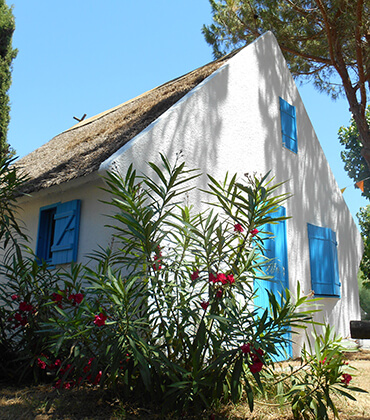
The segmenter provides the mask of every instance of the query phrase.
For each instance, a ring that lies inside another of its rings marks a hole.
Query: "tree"
[[[364,276],[363,286],[370,289],[370,205],[360,208],[360,210],[357,214],[360,229],[362,238],[364,242],[364,252],[362,260],[360,266],[360,268]]]
[[[357,125],[361,143],[361,154],[370,169],[370,127],[365,115],[370,85],[370,59],[369,0],[209,0],[212,8],[213,24],[202,27],[206,40],[213,48],[215,57],[220,56],[235,48],[246,45],[268,30],[273,32],[283,52],[293,76],[311,80],[320,91],[325,91],[335,99],[339,94],[344,93],[348,101],[354,120]]]
[[[362,195],[370,200],[370,171],[363,156],[361,154],[362,145],[359,136],[357,125],[352,117],[349,127],[341,127],[339,130],[338,135],[340,143],[346,149],[341,152],[341,158],[345,164],[344,168],[347,172],[349,177],[356,182],[364,180]],[[366,113],[366,118],[369,125],[370,123],[370,106],[368,106]]]
[[[9,114],[10,109],[8,91],[11,84],[11,78],[12,62],[17,54],[17,50],[12,48],[12,38],[15,27],[15,22],[11,7],[6,6],[5,0],[0,0],[0,158],[9,152],[9,146],[7,142],[7,134],[10,117]]]

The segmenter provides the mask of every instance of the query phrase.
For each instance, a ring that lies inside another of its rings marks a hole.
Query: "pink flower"
[[[216,298],[221,298],[223,293],[223,290],[222,289],[218,289],[216,293]]]
[[[60,378],[54,385],[55,390],[56,389],[59,389],[61,385],[62,381]]]
[[[263,356],[264,352],[262,349],[256,349],[250,343],[244,344],[240,347],[240,348],[243,353],[249,355],[252,363],[247,365],[252,373],[257,373],[261,371],[263,367],[264,363],[261,359],[261,356]]]
[[[261,371],[263,367],[263,362],[261,361],[256,361],[252,363],[254,364],[248,366],[252,374],[253,373],[257,373]]]
[[[256,352],[253,354],[251,354],[252,364],[248,366],[251,372],[253,373],[257,373],[261,371],[263,367],[264,364],[262,360],[261,361],[261,357],[264,353],[265,352],[261,349],[254,350]]]
[[[53,365],[50,366],[51,369],[58,369],[61,365],[61,361],[60,359],[56,359]]]
[[[100,315],[95,315],[94,324],[100,327],[105,325],[105,322],[107,318],[107,316],[102,313],[98,314]]]
[[[30,304],[26,302],[22,301],[23,302],[20,302],[19,306],[19,310],[23,312],[29,312],[33,311],[33,306]]]
[[[15,294],[14,293],[11,297],[11,298],[13,301],[19,299],[19,296]]]
[[[220,282],[224,285],[228,283],[227,282],[226,275],[222,273],[221,273],[217,274],[216,282]]]
[[[95,357],[91,357],[88,362],[88,364],[84,367],[83,371],[86,373],[90,371],[92,362],[93,362],[94,358]]]
[[[217,282],[217,278],[213,273],[209,273],[209,281],[213,283],[216,283]]]
[[[54,302],[61,302],[63,298],[63,296],[61,294],[57,293],[53,292],[55,293],[52,293],[51,297]]]
[[[235,283],[235,280],[232,274],[231,274],[227,276],[227,281],[230,285],[231,284]]]
[[[20,322],[18,323],[22,326],[25,326],[26,325],[28,321],[27,316],[23,316],[19,313],[16,313],[14,317],[17,322]],[[19,326],[18,324],[16,327]]]
[[[72,382],[67,382],[63,384],[63,388],[65,389],[69,389],[73,388],[74,384],[75,384],[74,381],[70,381]]]
[[[257,229],[253,229],[250,233],[252,237],[256,236],[259,232],[259,230]]]
[[[241,233],[245,230],[244,229],[241,224],[237,223],[234,226],[234,231],[240,233]]]
[[[100,381],[102,376],[102,371],[99,371],[95,378],[94,383],[93,381],[93,385],[97,385]]]
[[[352,379],[352,376],[348,374],[344,373],[342,376],[342,378],[341,382],[345,384],[347,387]]]
[[[243,353],[245,354],[250,353],[251,348],[250,347],[250,343],[246,343],[248,344],[243,344],[240,348]]]
[[[191,279],[192,281],[196,280],[199,276],[199,270],[195,270],[191,275]]]
[[[200,305],[204,310],[208,310],[207,309],[209,305],[209,301],[202,301],[200,304]]]
[[[38,358],[37,362],[39,367],[44,370],[45,368],[46,370],[46,362],[39,358]]]
[[[16,321],[20,322],[22,319],[23,318],[21,314],[20,313],[16,313],[14,317]]]
[[[154,256],[154,260],[155,262],[152,266],[154,271],[160,270],[162,269],[160,255],[161,257],[161,253],[159,256],[157,255]]]
[[[71,294],[68,298],[69,300],[73,300],[73,304],[75,305],[76,304],[80,304],[82,301],[84,297],[85,296],[81,293],[76,293],[78,294]]]
[[[320,364],[323,364],[324,365],[327,359],[327,357],[325,357],[321,362],[320,360]]]

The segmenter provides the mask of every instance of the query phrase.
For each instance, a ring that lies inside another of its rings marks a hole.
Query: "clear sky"
[[[21,158],[77,122],[72,117],[81,118],[85,113],[90,117],[126,101],[150,89],[196,68],[213,60],[212,49],[205,41],[201,32],[202,25],[212,23],[211,8],[207,0],[6,0],[8,5],[14,5],[13,11],[16,21],[16,29],[12,45],[20,51],[13,64],[13,82],[10,90],[11,118],[8,140]],[[355,188],[343,169],[337,133],[340,126],[349,124],[350,116],[347,101],[343,99],[333,102],[327,95],[318,93],[311,85],[298,86],[303,100],[317,134],[340,188],[347,187],[344,197],[354,218],[360,207],[369,204]]]

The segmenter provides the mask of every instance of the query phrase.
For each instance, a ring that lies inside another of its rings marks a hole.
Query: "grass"
[[[158,419],[163,418],[155,407],[137,407],[120,401],[102,390],[96,388],[56,391],[49,384],[29,387],[20,388],[10,387],[4,387],[0,389],[0,420],[78,420],[82,419],[86,420],[145,419]],[[196,419],[205,419],[210,418],[210,414],[214,414],[215,419],[285,420],[293,420],[289,407],[280,408],[263,401],[257,401],[255,409],[251,414],[246,403],[235,405],[230,404],[222,407],[215,413],[199,413]],[[357,401],[351,401],[347,399],[337,399],[337,405],[339,412],[340,420],[370,420],[370,394],[355,394]],[[354,375],[353,384],[370,392],[370,352],[357,352],[347,354],[351,366],[357,369]]]

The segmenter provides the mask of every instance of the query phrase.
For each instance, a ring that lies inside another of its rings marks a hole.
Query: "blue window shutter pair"
[[[77,260],[80,214],[80,200],[74,200],[66,203],[58,203],[54,205],[41,208],[40,211],[38,238],[36,250],[36,254],[39,260],[44,260],[50,264],[54,265],[59,264],[69,263]]]
[[[295,107],[291,105],[279,96],[280,106],[280,113],[281,121],[282,137],[283,145],[290,150],[297,153],[298,149],[297,144],[297,134],[296,115],[296,111]]]
[[[317,296],[331,296],[340,297],[340,285],[338,264],[337,249],[336,234],[331,229],[308,224],[308,235],[309,241],[310,263],[312,289]]]

